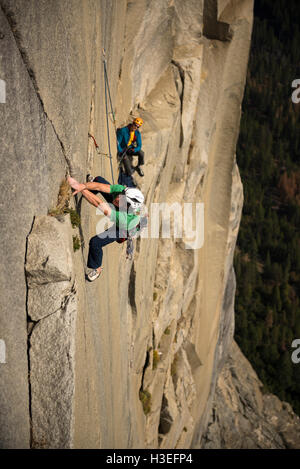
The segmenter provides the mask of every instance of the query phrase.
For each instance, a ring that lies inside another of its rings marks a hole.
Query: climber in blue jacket
[[[140,166],[144,164],[144,153],[141,149],[142,145],[142,141],[140,131],[137,129],[143,124],[143,120],[140,118],[135,118],[133,122],[127,126],[124,127],[117,130],[117,141],[118,157],[122,162],[124,166],[125,172],[127,176],[131,176],[136,170],[141,177],[145,175],[140,167]],[[132,162],[133,156],[138,156],[138,162],[137,166],[133,167]]]

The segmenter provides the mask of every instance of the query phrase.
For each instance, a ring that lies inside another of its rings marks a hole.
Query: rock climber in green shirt
[[[88,280],[92,281],[97,279],[100,275],[102,270],[103,247],[115,241],[122,242],[127,238],[133,230],[137,230],[140,223],[140,210],[144,201],[144,197],[141,191],[135,188],[127,188],[122,185],[112,185],[102,177],[99,176],[84,184],[79,183],[74,178],[68,177],[69,185],[74,189],[73,196],[82,191],[82,195],[93,205],[101,210],[104,214],[110,218],[114,225],[102,233],[91,238],[89,245],[88,267],[93,269],[87,276]],[[95,194],[99,193],[105,198],[106,202],[101,201]]]

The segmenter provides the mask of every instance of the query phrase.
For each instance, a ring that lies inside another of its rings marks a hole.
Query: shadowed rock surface
[[[300,420],[288,403],[282,402],[274,395],[262,393],[262,384],[248,361],[243,355],[235,342],[232,342],[225,365],[218,379],[212,412],[207,431],[203,438],[202,447],[208,449],[224,448],[263,449],[298,449],[300,445]]]

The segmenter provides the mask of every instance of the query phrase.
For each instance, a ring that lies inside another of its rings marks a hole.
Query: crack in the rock
[[[228,23],[222,22],[218,20],[218,4],[217,0],[204,0],[203,13],[203,34],[205,38],[217,40],[224,42],[230,41],[232,38],[232,32]]]
[[[26,271],[26,275],[29,280],[29,285],[30,289],[32,287],[43,286],[55,283],[68,282],[70,282],[72,277],[69,277],[58,280],[46,280],[43,282],[35,283],[35,281],[30,279],[34,279],[36,275]]]
[[[28,374],[28,397],[29,419],[30,429],[29,440],[29,444],[30,448],[34,447],[33,435],[32,412],[32,395],[31,372],[31,362],[30,357],[31,341],[31,337],[34,330],[37,324],[41,321],[56,313],[60,310],[65,311],[70,300],[76,292],[75,285],[75,280],[71,285],[69,290],[62,299],[60,307],[55,311],[44,317],[36,321],[31,318],[28,306],[28,297],[30,286],[28,282],[28,274],[26,271],[26,265],[28,250],[28,240],[33,228],[35,220],[35,216],[34,215],[32,222],[29,232],[26,238],[25,254],[24,265],[24,270],[26,293],[25,308],[26,312],[27,330],[27,352]],[[68,359],[70,364],[69,356]]]
[[[182,84],[182,88],[181,93],[178,93],[180,101],[180,115],[181,119],[180,120],[180,140],[179,147],[181,148],[183,144],[184,137],[183,132],[182,118],[183,110],[184,93],[185,85],[185,72],[183,68],[179,63],[178,61],[172,60],[171,62],[178,70],[180,78]]]
[[[26,318],[28,331],[27,336],[27,352],[28,374],[28,389],[29,399],[28,403],[29,407],[29,414],[30,434],[29,436],[30,440],[29,444],[31,449],[33,440],[32,421],[32,402],[31,379],[31,374],[30,351],[30,345],[31,347],[30,340],[31,334],[34,326],[30,328],[31,320],[28,311],[28,297],[29,287],[27,279],[26,269],[25,268],[27,255],[28,245],[28,240],[29,236],[32,231],[35,219],[34,215],[32,222],[31,227],[28,234],[26,238],[25,254],[24,265],[24,273],[25,279],[26,297],[25,302]]]
[[[146,352],[146,356],[144,366],[143,366],[141,382],[140,391],[144,389],[144,379],[146,371],[150,363],[150,352],[148,349]]]
[[[26,50],[22,45],[22,36],[20,32],[17,28],[17,23],[15,17],[14,12],[8,9],[3,3],[3,1],[0,1],[1,10],[6,18],[9,25],[17,47],[20,53],[22,60],[27,71],[38,99],[40,103],[42,110],[46,118],[49,122],[58,141],[61,147],[62,153],[65,159],[69,172],[71,172],[71,162],[66,153],[66,151],[63,143],[57,132],[53,123],[46,112],[44,102],[43,102],[34,72],[30,65],[30,61]]]
[[[67,291],[63,297],[60,305],[56,310],[37,320],[32,319],[27,308],[27,316],[29,320],[28,323],[29,323],[33,324],[30,329],[30,335],[31,335],[36,324],[45,319],[55,314],[59,311],[61,311],[65,312],[68,304],[70,300],[70,298],[72,298],[76,292],[75,287],[75,282],[74,282],[71,287],[69,291]]]
[[[136,317],[137,315],[137,308],[135,298],[135,289],[136,273],[134,267],[134,263],[132,263],[132,264],[129,281],[128,294],[129,299],[132,310],[133,316]]]

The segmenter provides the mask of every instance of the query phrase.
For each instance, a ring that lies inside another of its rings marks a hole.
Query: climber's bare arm
[[[84,184],[87,189],[91,190],[95,190],[106,193],[110,193],[110,184],[107,184],[95,182],[88,182]]]
[[[73,195],[75,195],[78,193],[83,191],[84,189],[95,190],[106,193],[110,193],[110,184],[106,184],[95,182],[88,182],[84,184],[82,184],[78,182],[73,178],[69,177],[68,181],[70,185],[74,190]]]
[[[105,215],[110,216],[111,214],[111,210],[110,206],[106,203],[101,201],[96,195],[89,191],[86,187],[87,184],[95,184],[93,183],[81,184],[72,178],[68,178],[69,183],[74,190],[75,188],[75,192],[73,192],[73,195],[75,195],[79,192],[82,192],[82,194],[90,204],[94,206],[99,208]],[[110,185],[98,183],[94,183],[99,185],[100,186],[106,186],[110,189]]]
[[[85,189],[92,190],[94,190],[106,193],[110,193],[110,185],[108,184],[99,183],[95,182],[89,182],[82,184],[78,183],[78,186],[73,195],[75,195],[80,192],[81,192]]]
[[[101,201],[97,196],[86,189],[85,188],[82,192],[83,195],[86,199],[90,203],[96,207],[97,207],[106,215],[110,217],[111,213],[111,209],[109,205],[105,202]]]

